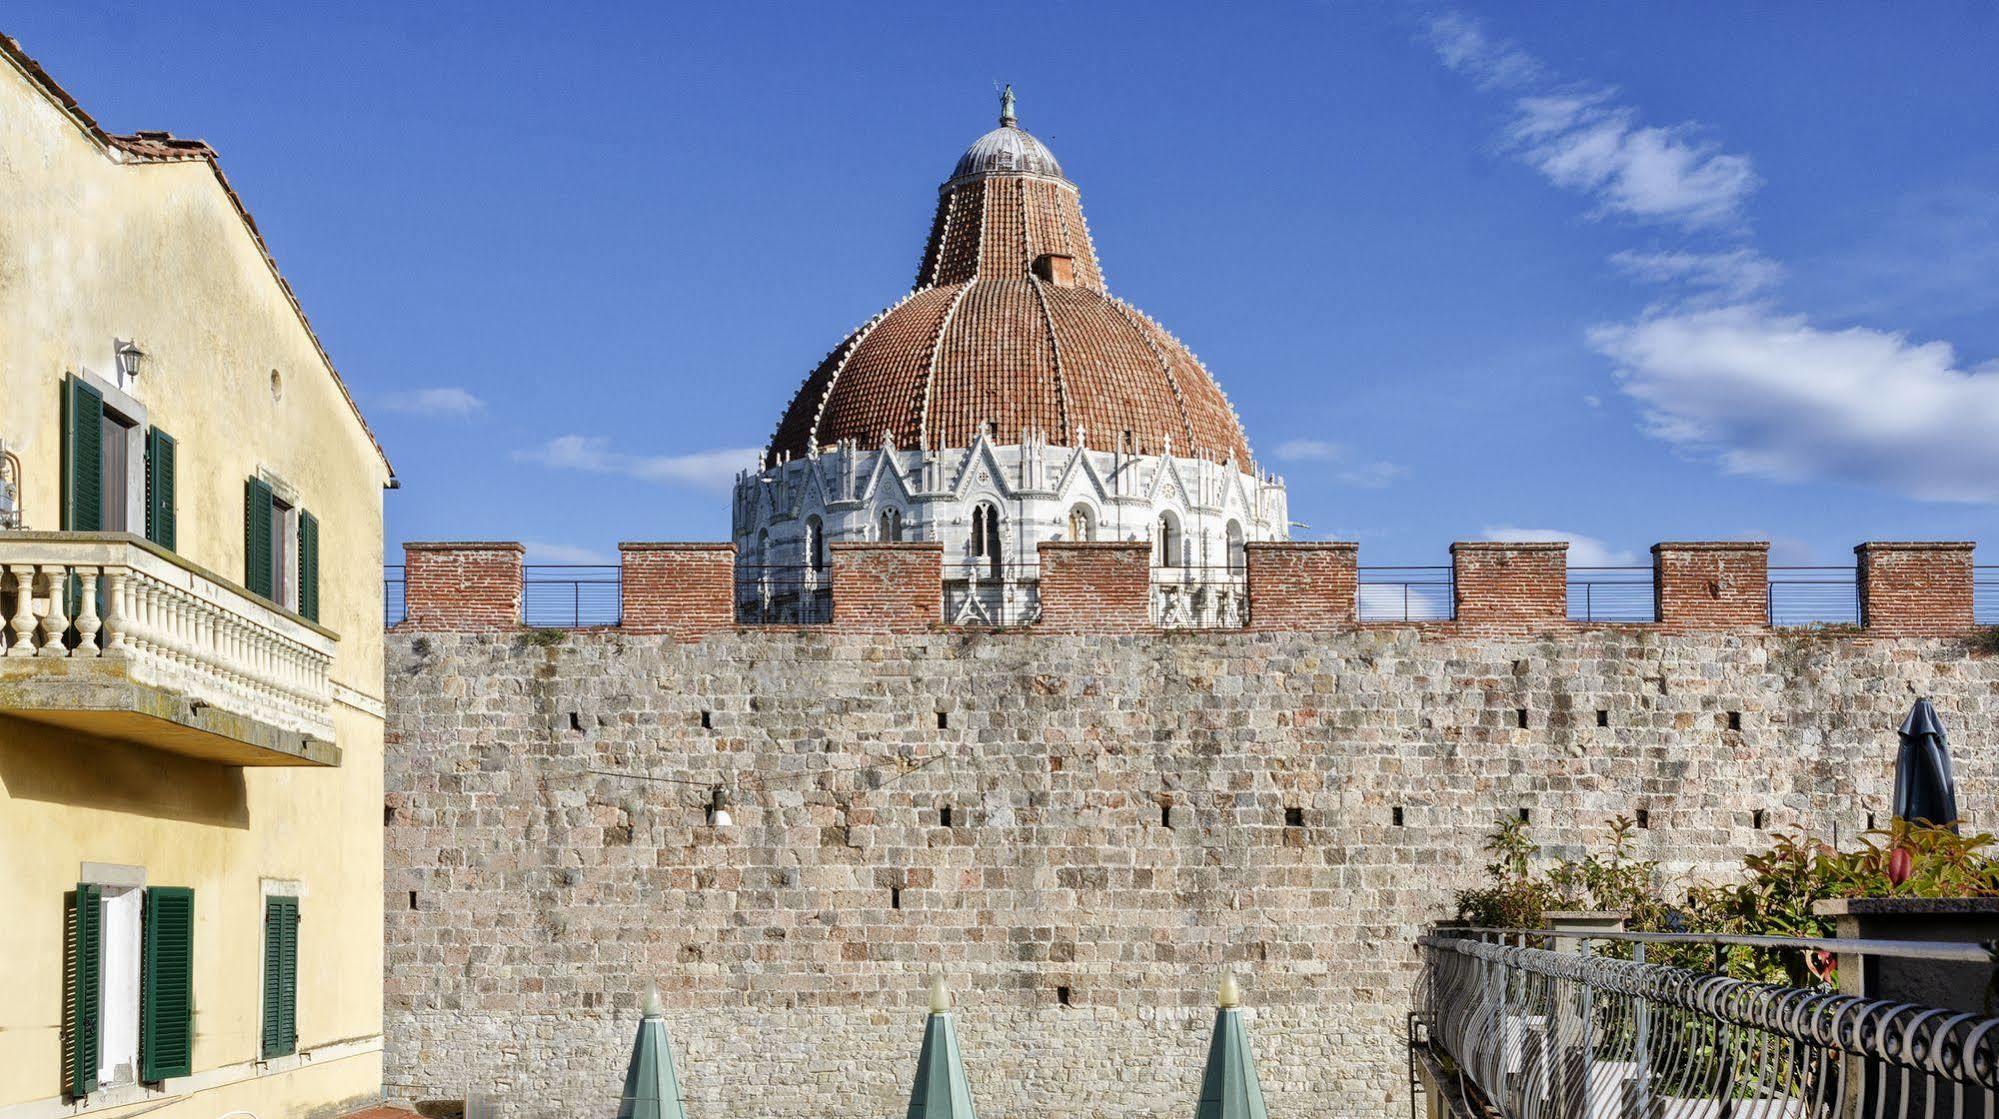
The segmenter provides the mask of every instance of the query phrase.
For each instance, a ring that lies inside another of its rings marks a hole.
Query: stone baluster
[[[7,656],[24,657],[35,655],[36,650],[34,635],[36,620],[33,609],[34,588],[36,568],[32,565],[16,564],[10,567],[16,586],[16,611],[11,621],[15,639],[7,650]]]
[[[127,569],[122,566],[113,566],[105,569],[107,611],[103,620],[106,639],[104,655],[112,657],[128,657],[132,651],[128,634]]]
[[[45,657],[65,657],[69,655],[63,641],[70,622],[66,615],[67,579],[67,567],[61,564],[42,565],[49,589],[49,609],[42,622],[43,642],[37,653]]]
[[[97,634],[102,624],[97,611],[98,591],[98,568],[90,566],[79,566],[74,570],[78,588],[79,613],[74,625],[80,638],[73,655],[81,657],[96,657],[100,651]]]

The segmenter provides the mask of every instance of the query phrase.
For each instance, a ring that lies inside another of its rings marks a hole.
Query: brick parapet
[[[1155,632],[1150,616],[1151,580],[1151,545],[1144,541],[1116,542],[1043,542],[1038,546],[1040,619],[1035,630],[1055,634],[1099,633],[1124,634]]]
[[[626,542],[620,544],[622,617],[621,628],[634,633],[669,634],[681,640],[697,640],[709,634],[732,629],[735,623],[733,594],[735,547],[726,543]]]
[[[1875,542],[1855,546],[1861,624],[1868,633],[1887,636],[1956,636],[1970,631],[1974,625],[1974,545],[1969,542]]]
[[[837,543],[830,544],[833,588],[832,625],[836,630],[870,632],[919,632],[941,625],[943,545],[939,542]]]
[[[1357,619],[1358,568],[1355,542],[1250,542],[1244,546],[1249,611],[1248,629],[1267,631],[1293,631],[1336,628],[1354,624]]]
[[[523,566],[524,546],[516,542],[414,542],[404,544],[405,618],[402,624],[406,628],[450,632],[506,631],[522,626]]]
[[[1455,617],[1459,627],[1539,627],[1567,625],[1567,542],[1510,542],[1476,541],[1451,544]]]
[[[1750,629],[1769,625],[1768,543],[1741,541],[1660,542],[1652,547],[1656,617],[1660,625],[1682,631]]]

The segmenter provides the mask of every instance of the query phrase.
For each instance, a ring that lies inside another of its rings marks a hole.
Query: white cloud
[[[1383,461],[1357,463],[1349,462],[1350,453],[1343,445],[1327,441],[1310,439],[1292,439],[1279,444],[1273,454],[1281,461],[1298,463],[1303,462],[1344,463],[1344,467],[1333,473],[1333,478],[1341,484],[1357,488],[1384,488],[1405,472],[1399,464]]]
[[[437,387],[387,394],[381,398],[380,405],[386,411],[423,415],[468,418],[484,410],[485,402],[469,391],[459,387]]]
[[[602,564],[615,563],[615,560],[596,550],[570,545],[531,540],[523,541],[526,559],[530,562],[561,564]]]
[[[1705,253],[1685,251],[1638,252],[1627,250],[1611,255],[1610,262],[1628,275],[1640,280],[1675,287],[1690,295],[1738,302],[1774,286],[1785,275],[1783,266],[1753,249],[1744,248],[1723,252]]]
[[[1914,343],[1905,335],[1867,328],[1828,330],[1812,327],[1803,316],[1747,305],[1656,314],[1631,323],[1597,327],[1588,334],[1593,347],[1616,362],[1624,391],[1645,405],[1650,433],[1691,452],[1713,455],[1731,472],[1789,481],[1828,477],[1866,484],[1919,499],[1999,502],[1999,367],[1963,368],[1947,342]]]
[[[1430,19],[1426,30],[1430,44],[1448,68],[1468,75],[1483,88],[1511,88],[1529,85],[1543,77],[1543,68],[1537,60],[1511,43],[1492,39],[1477,20],[1459,13],[1448,12]]]
[[[1610,103],[1610,90],[1580,93],[1549,93],[1519,98],[1517,116],[1507,135],[1522,157],[1557,185],[1594,195],[1600,211],[1690,227],[1725,225],[1740,221],[1742,205],[1760,184],[1749,157],[1721,152],[1714,143],[1700,139],[1696,126],[1665,127],[1640,125],[1635,109]]]
[[[611,451],[606,438],[567,435],[555,438],[539,448],[516,453],[517,459],[557,468],[622,475],[657,484],[715,491],[728,491],[740,471],[757,467],[761,448],[733,448],[660,456],[637,456]]]
[[[1335,443],[1319,440],[1295,439],[1282,442],[1275,450],[1275,457],[1282,461],[1294,462],[1303,461],[1335,461],[1345,456],[1344,448]]]
[[[1614,548],[1598,538],[1565,530],[1520,528],[1507,526],[1485,528],[1481,538],[1490,541],[1515,542],[1568,542],[1567,563],[1572,567],[1607,567],[1630,566],[1639,563],[1638,552]]]

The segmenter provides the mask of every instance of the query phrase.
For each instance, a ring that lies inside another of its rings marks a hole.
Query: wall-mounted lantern
[[[115,350],[117,373],[121,384],[129,383],[136,380],[142,371],[147,355],[136,343],[130,340],[119,340]]]

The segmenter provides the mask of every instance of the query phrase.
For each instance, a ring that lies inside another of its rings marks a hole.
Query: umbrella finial
[[[1236,1009],[1240,1003],[1240,990],[1236,979],[1232,972],[1224,971],[1218,984],[1217,1004],[1220,1009]]]
[[[945,1014],[950,1012],[952,1005],[952,994],[942,974],[933,976],[929,986],[929,1005],[931,1014]]]

